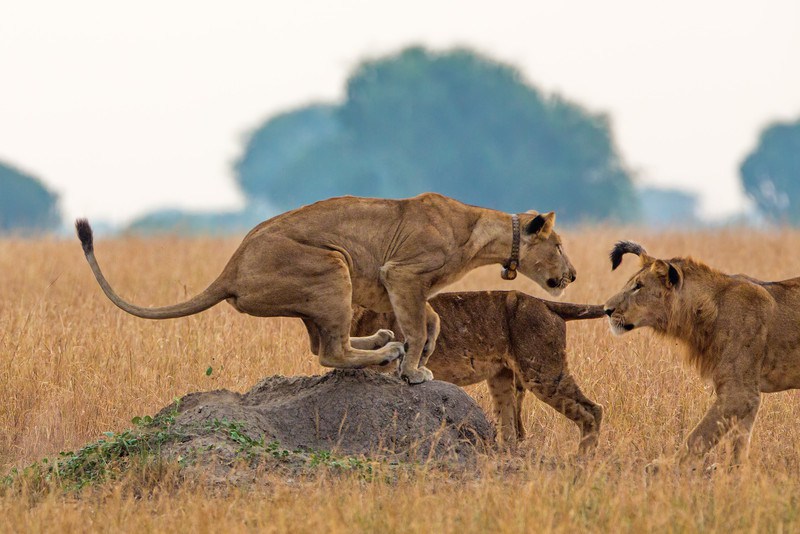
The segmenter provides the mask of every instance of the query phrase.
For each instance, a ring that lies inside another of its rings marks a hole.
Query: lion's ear
[[[681,287],[683,279],[683,275],[679,267],[671,263],[660,260],[655,260],[651,266],[651,271],[660,277],[667,288],[674,288],[678,289]]]
[[[525,229],[526,234],[531,235],[537,234],[545,240],[551,233],[555,223],[555,212],[548,212],[550,213],[536,215],[528,224]]]

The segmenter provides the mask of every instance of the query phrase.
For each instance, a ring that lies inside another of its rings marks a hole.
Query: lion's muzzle
[[[614,335],[621,335],[634,329],[636,324],[626,322],[624,318],[620,315],[614,315],[614,308],[606,308],[604,313],[608,316],[608,320],[611,331]]]

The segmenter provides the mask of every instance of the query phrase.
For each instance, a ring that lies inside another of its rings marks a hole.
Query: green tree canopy
[[[46,188],[41,181],[10,166],[0,163],[0,233],[33,233],[56,229],[60,223],[60,215],[57,203],[58,199],[57,195]]]
[[[762,131],[756,149],[746,157],[740,167],[740,173],[745,192],[755,201],[758,208],[767,218],[777,222],[788,222],[792,224],[800,224],[800,120],[793,123],[774,123]]]
[[[410,48],[397,55],[361,64],[347,82],[346,100],[339,106],[312,106],[271,119],[253,133],[236,168],[238,182],[249,197],[265,199],[283,210],[331,196],[346,194],[387,197],[407,197],[426,191],[440,192],[468,203],[509,211],[556,210],[564,220],[631,219],[638,215],[637,197],[631,179],[619,161],[606,116],[593,114],[557,96],[548,97],[522,80],[519,71],[462,49],[438,54],[421,48]]]

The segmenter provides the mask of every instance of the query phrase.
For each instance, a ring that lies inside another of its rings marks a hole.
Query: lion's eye
[[[563,252],[562,245],[560,244],[555,247],[560,255],[563,255]]]
[[[642,283],[637,281],[634,287],[633,291],[636,291],[640,290],[643,286],[643,284]]]

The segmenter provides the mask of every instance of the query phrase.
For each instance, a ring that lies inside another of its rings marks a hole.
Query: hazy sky
[[[615,138],[626,163],[642,183],[678,187],[701,193],[704,213],[714,216],[738,210],[745,204],[736,169],[746,153],[754,147],[760,129],[770,121],[800,118],[800,4],[797,0],[644,2],[640,0],[576,2],[406,0],[402,2],[335,0],[201,2],[182,0],[125,2],[94,1],[44,2],[28,0],[0,3],[0,159],[38,176],[61,194],[65,215],[124,222],[151,209],[171,206],[195,209],[234,207],[242,203],[232,181],[231,162],[241,153],[243,135],[274,113],[318,101],[340,101],[347,76],[358,62],[419,43],[436,49],[465,45],[519,68],[529,82],[611,116]],[[531,207],[546,210],[531,193]]]

